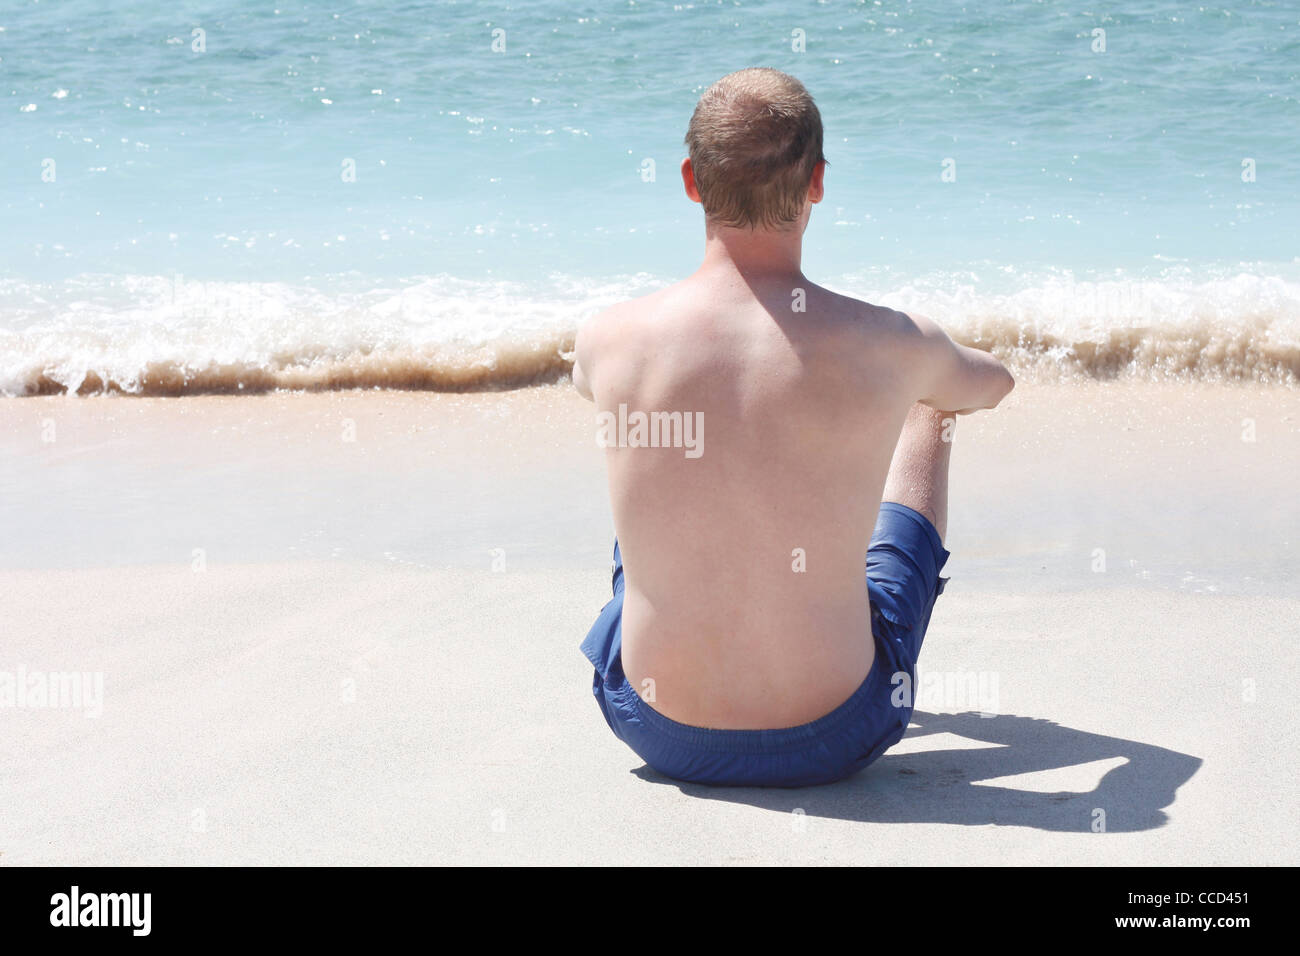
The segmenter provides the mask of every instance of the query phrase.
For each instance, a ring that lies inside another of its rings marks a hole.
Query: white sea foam
[[[556,275],[533,284],[434,276],[380,286],[357,279],[335,279],[325,288],[284,283],[198,282],[177,276],[82,277],[54,285],[0,280],[0,394],[97,393],[174,394],[372,387],[461,390],[515,387],[557,380],[570,372],[574,336],[580,323],[611,303],[650,292],[668,280],[641,274],[598,280]],[[1298,384],[1300,380],[1300,283],[1275,276],[1244,273],[1209,279],[1177,274],[1154,280],[1077,281],[1066,273],[1001,280],[998,292],[962,274],[882,285],[879,276],[847,276],[833,287],[878,303],[931,315],[967,344],[994,351],[1027,380],[1142,378]]]

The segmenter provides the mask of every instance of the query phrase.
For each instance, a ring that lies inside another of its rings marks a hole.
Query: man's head
[[[749,68],[724,76],[703,93],[693,113],[685,139],[690,159],[683,163],[683,176],[689,196],[703,204],[707,220],[715,225],[759,229],[794,229],[806,224],[808,204],[821,199],[823,129],[819,111],[805,87],[794,77],[769,68]]]

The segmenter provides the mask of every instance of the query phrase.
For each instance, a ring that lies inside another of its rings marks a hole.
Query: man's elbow
[[[982,409],[993,409],[1014,389],[1015,381],[1011,373],[999,359],[990,352],[980,350],[970,349],[967,354],[972,363],[975,374],[972,381],[980,397],[974,407]]]
[[[994,396],[988,408],[996,407],[1015,387],[1015,379],[1009,370],[998,361],[994,379]]]

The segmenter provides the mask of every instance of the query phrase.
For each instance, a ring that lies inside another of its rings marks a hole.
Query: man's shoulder
[[[652,293],[647,296],[616,302],[582,321],[578,327],[573,346],[574,384],[585,397],[592,398],[591,381],[595,367],[606,363],[609,358],[625,350],[630,340],[634,339],[637,319],[648,312],[647,302],[659,293]]]
[[[882,338],[905,339],[917,334],[917,325],[909,313],[861,299],[823,289],[824,294],[842,329],[850,336],[875,340]]]
[[[671,285],[653,291],[644,295],[618,301],[595,313],[583,324],[583,328],[604,326],[632,319],[654,308],[656,304],[675,289],[677,285]]]
[[[834,312],[834,318],[817,333],[821,339],[820,354],[830,357],[830,365],[851,379],[878,384],[887,382],[897,388],[909,388],[905,384],[924,364],[923,337],[909,312],[846,295],[834,294],[834,299],[824,299],[828,311]]]
[[[675,286],[668,286],[645,295],[620,301],[606,307],[583,321],[577,331],[576,347],[580,353],[588,352],[605,342],[626,336],[629,325],[652,313],[656,306]]]

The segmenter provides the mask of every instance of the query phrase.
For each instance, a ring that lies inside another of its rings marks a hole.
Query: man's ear
[[[693,167],[690,158],[688,157],[683,159],[681,166],[681,173],[686,194],[694,203],[701,203],[702,201],[695,182]]]
[[[825,161],[821,161],[814,166],[810,182],[808,199],[812,204],[820,203],[824,197],[824,174],[826,165]]]

